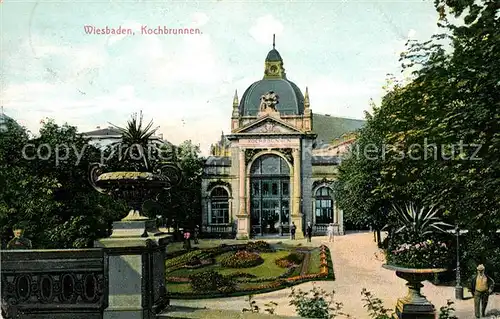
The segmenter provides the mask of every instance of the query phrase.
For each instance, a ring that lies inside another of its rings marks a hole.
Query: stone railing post
[[[170,239],[170,235],[158,232],[154,220],[146,220],[134,221],[121,221],[113,223],[113,233],[110,237],[96,241],[95,246],[103,248],[107,259],[108,289],[108,306],[104,311],[103,319],[125,318],[130,319],[154,319],[168,304],[165,283],[165,256],[166,246]]]

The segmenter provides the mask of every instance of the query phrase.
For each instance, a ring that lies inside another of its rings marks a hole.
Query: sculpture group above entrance
[[[259,116],[262,116],[275,113],[275,114],[279,115],[279,113],[276,107],[279,102],[279,96],[273,91],[269,91],[261,96],[260,109]]]

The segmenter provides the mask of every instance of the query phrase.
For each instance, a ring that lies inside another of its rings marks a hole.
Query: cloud
[[[227,77],[227,66],[223,63],[219,61],[210,36],[205,34],[200,35],[186,35],[176,50],[162,56],[150,63],[149,70],[148,79],[153,85],[161,87],[182,83],[183,85],[200,84],[211,86],[216,86]]]
[[[374,82],[373,85],[368,85],[364,82],[356,83],[348,83],[341,81],[337,81],[330,77],[321,77],[309,86],[309,92],[315,92],[316,96],[327,97],[355,97],[361,95],[368,95],[373,94],[378,92],[378,89],[376,87],[377,83]]]
[[[209,21],[209,17],[204,13],[199,12],[192,14],[192,24],[191,24],[193,28],[199,28],[204,25]]]
[[[336,116],[340,116],[354,118],[362,118],[364,109],[368,108],[370,98],[378,99],[382,92],[380,87],[380,83],[375,81],[368,83],[366,81],[352,82],[349,83],[344,81],[335,79],[333,76],[322,76],[313,81],[309,87],[309,91],[311,103],[311,107],[314,112],[331,114]]]
[[[410,29],[407,36],[408,39],[414,39],[417,33],[416,30],[412,29]]]
[[[272,34],[280,35],[284,32],[284,28],[283,24],[271,15],[267,15],[257,19],[256,24],[251,27],[249,31],[250,35],[259,43],[264,44],[269,44],[272,38]]]

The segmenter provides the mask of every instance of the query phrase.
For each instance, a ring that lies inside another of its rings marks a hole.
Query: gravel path
[[[313,237],[312,245],[318,247],[321,243],[331,248],[336,281],[319,281],[314,284],[328,291],[336,290],[336,299],[344,304],[344,311],[359,319],[368,318],[361,299],[361,288],[366,288],[384,301],[386,307],[393,308],[398,298],[406,295],[407,291],[404,281],[396,276],[394,272],[382,268],[383,261],[374,241],[372,233],[356,233],[343,236],[337,236],[334,243],[328,243],[327,237]],[[225,309],[240,310],[246,306],[245,297],[233,297],[235,298],[195,300],[172,300],[172,305],[179,305],[199,307],[206,307],[212,309]],[[291,316],[296,315],[294,309],[288,305],[290,289],[286,289],[259,295],[254,298],[258,305],[261,306],[270,301],[278,302],[277,314]],[[447,298],[454,301],[454,287],[438,287],[425,281],[422,292],[438,309],[446,304]],[[456,301],[455,308],[457,309],[455,313],[460,319],[473,319],[473,299]],[[500,295],[496,294],[490,297],[488,312],[497,311],[500,315]],[[309,282],[296,286],[304,291],[312,288],[313,283]],[[305,240],[296,240],[295,243],[301,242],[303,246],[307,244]],[[471,296],[467,292],[466,297]],[[498,314],[496,318],[500,318]]]
[[[304,259],[302,263],[302,266],[300,274],[302,275],[306,275],[308,271],[309,267],[309,266],[311,255],[310,251],[304,251]]]

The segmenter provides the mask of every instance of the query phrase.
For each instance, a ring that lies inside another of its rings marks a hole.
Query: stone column
[[[245,149],[240,149],[239,152],[239,210],[237,215],[238,225],[236,239],[248,239],[250,231],[250,219],[246,210],[246,198],[245,194],[246,176],[245,153]]]
[[[293,197],[292,220],[296,226],[296,238],[300,239],[304,238],[302,222],[301,202],[302,193],[301,182],[301,158],[299,149],[293,149]]]

